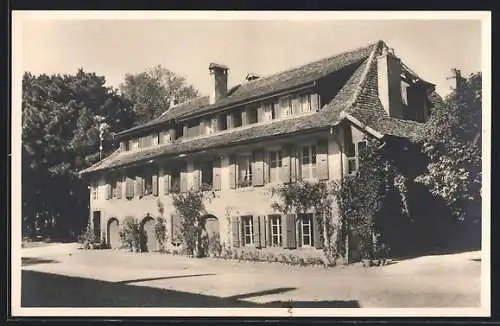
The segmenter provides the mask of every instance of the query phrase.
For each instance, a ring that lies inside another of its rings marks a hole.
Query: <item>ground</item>
[[[480,269],[481,253],[477,251],[451,255],[429,256],[399,261],[387,266],[364,268],[359,265],[342,266],[326,269],[319,267],[292,267],[274,263],[237,262],[212,259],[193,259],[156,253],[134,253],[111,250],[79,250],[77,244],[56,244],[22,249],[22,307],[235,307],[446,307],[480,307]]]

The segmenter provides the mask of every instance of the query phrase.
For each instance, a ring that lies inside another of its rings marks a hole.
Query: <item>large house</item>
[[[221,242],[234,247],[250,246],[264,249],[271,247],[314,251],[322,247],[318,225],[314,213],[298,216],[283,215],[272,209],[269,187],[298,180],[337,180],[357,171],[359,151],[368,137],[383,139],[404,139],[416,134],[429,115],[435,100],[434,85],[425,81],[401,61],[382,40],[365,47],[353,50],[266,77],[249,74],[245,82],[228,89],[228,67],[213,63],[208,67],[212,90],[209,95],[171,106],[160,116],[147,123],[115,134],[121,146],[113,154],[81,172],[90,180],[90,222],[99,237],[104,236],[111,247],[120,247],[119,228],[125,219],[131,217],[141,220],[148,235],[148,250],[155,248],[154,219],[159,216],[158,203],[162,203],[171,242],[176,240],[177,215],[171,199],[171,193],[205,189],[215,190],[216,198],[207,203],[206,227],[209,232],[219,234]]]

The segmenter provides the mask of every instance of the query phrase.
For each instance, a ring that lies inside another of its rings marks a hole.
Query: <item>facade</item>
[[[114,153],[82,172],[90,182],[90,221],[99,237],[105,237],[111,247],[120,247],[118,230],[127,217],[141,219],[148,236],[147,250],[155,250],[154,219],[159,216],[159,202],[163,207],[171,246],[177,241],[178,220],[170,194],[190,190],[214,190],[216,198],[207,203],[206,230],[212,234],[219,234],[221,243],[235,247],[275,248],[272,250],[318,250],[323,246],[314,212],[302,216],[284,215],[272,209],[269,190],[273,185],[301,180],[338,180],[357,170],[359,150],[370,136],[381,139],[405,139],[417,134],[429,115],[438,98],[434,91],[434,85],[423,80],[402,62],[382,40],[373,44],[267,77],[249,74],[244,83],[228,89],[228,67],[210,63],[208,77],[212,82],[211,94],[183,103],[175,104],[159,117],[145,124],[116,134],[120,147]]]

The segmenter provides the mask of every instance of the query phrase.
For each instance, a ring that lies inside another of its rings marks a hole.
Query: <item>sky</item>
[[[185,77],[188,84],[192,84],[204,95],[208,94],[210,86],[208,66],[211,61],[229,66],[229,86],[244,82],[246,74],[250,72],[265,76],[365,45],[381,39],[394,49],[396,55],[422,78],[437,85],[437,90],[442,96],[449,92],[453,81],[445,79],[451,75],[451,68],[458,68],[466,75],[481,70],[481,22],[476,20],[342,20],[337,18],[319,20],[304,18],[300,20],[277,19],[273,20],[208,20],[136,19],[132,20],[98,19],[27,19],[22,21],[19,31],[23,71],[39,74],[65,73],[74,74],[80,68],[106,77],[107,85],[117,87],[123,81],[126,73],[139,73],[158,64]]]

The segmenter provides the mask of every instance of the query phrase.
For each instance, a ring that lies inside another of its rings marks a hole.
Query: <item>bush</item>
[[[143,235],[143,231],[141,227],[140,223],[137,219],[129,218],[131,219],[126,219],[124,225],[119,232],[120,238],[124,246],[134,252],[140,251],[140,242]]]
[[[91,224],[87,225],[85,229],[78,237],[78,242],[82,244],[84,249],[94,249],[95,243],[96,245],[99,241],[95,235],[94,231],[91,226]]]
[[[163,218],[160,217],[156,219],[155,230],[155,236],[158,242],[160,252],[161,251],[163,251],[167,240],[166,231],[166,224]]]

